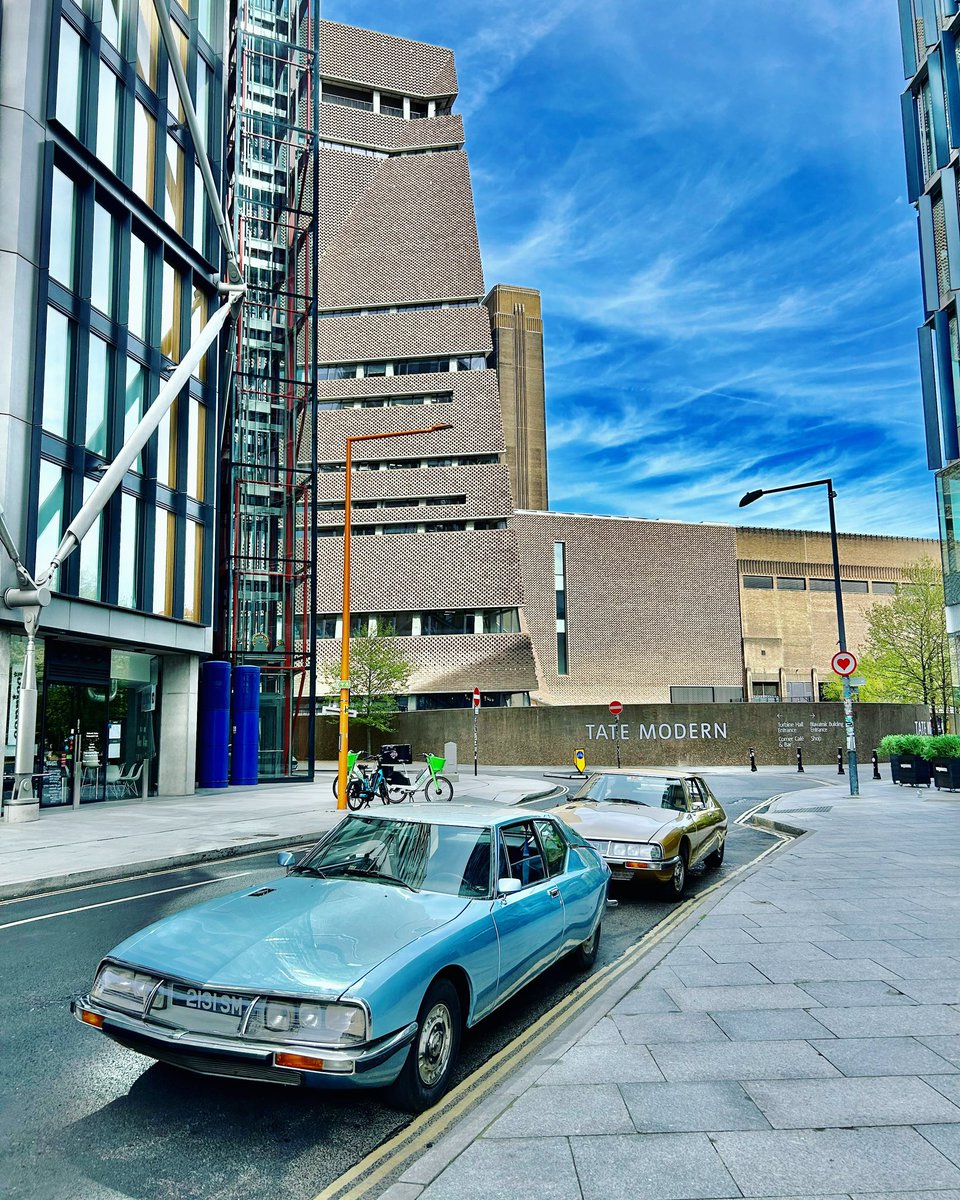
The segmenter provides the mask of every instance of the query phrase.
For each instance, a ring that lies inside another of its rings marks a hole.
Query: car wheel
[[[705,860],[708,867],[713,869],[717,869],[723,864],[725,849],[725,838],[719,845],[716,850],[709,854]]]
[[[461,1028],[460,1002],[456,990],[448,980],[441,979],[434,982],[428,990],[418,1016],[418,1032],[410,1046],[404,1065],[392,1089],[393,1101],[405,1111],[421,1112],[435,1104],[448,1089],[459,1051]]]
[[[584,942],[577,946],[571,954],[571,959],[577,969],[585,971],[593,967],[597,957],[601,938],[602,922],[598,922],[592,935]]]
[[[687,858],[688,852],[684,846],[680,848],[671,878],[664,886],[667,898],[676,899],[681,899],[686,886],[687,876]]]

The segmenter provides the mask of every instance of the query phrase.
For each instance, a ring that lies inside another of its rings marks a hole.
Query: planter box
[[[918,756],[911,755],[905,757],[891,756],[891,764],[894,782],[908,786],[931,786],[932,776],[931,764],[926,760]],[[897,766],[893,767],[895,761]]]
[[[960,790],[960,759],[938,759],[933,761],[933,779],[937,789],[953,790]]]

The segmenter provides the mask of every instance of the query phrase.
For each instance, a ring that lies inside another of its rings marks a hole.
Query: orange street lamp
[[[409,436],[423,435],[451,429],[450,424],[438,424],[422,429],[375,433],[346,437],[344,524],[343,551],[343,589],[339,718],[337,807],[344,810],[347,806],[347,761],[349,741],[349,714],[350,682],[349,678],[350,600],[351,489],[352,447],[354,442]]]

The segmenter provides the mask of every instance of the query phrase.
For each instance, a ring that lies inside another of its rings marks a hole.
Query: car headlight
[[[366,1011],[358,1005],[317,1001],[301,1001],[271,998],[258,1000],[251,1013],[245,1031],[245,1037],[257,1040],[275,1040],[287,1043],[300,1041],[317,1045],[340,1047],[363,1043],[368,1038]]]
[[[104,964],[98,973],[90,994],[92,999],[112,1007],[143,1014],[146,1002],[159,981],[157,978],[135,970],[110,964]]]
[[[662,848],[656,843],[626,843],[612,842],[608,853],[611,857],[619,859],[630,859],[644,861],[653,861],[662,859],[663,855]]]

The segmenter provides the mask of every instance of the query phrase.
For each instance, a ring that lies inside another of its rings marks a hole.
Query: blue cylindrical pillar
[[[233,669],[232,700],[232,714],[233,736],[231,760],[231,783],[235,785],[250,785],[258,783],[260,668],[255,666],[239,666]]]
[[[226,787],[228,782],[231,692],[231,665],[223,661],[208,661],[200,665],[198,704],[197,757],[197,785],[204,788]]]

